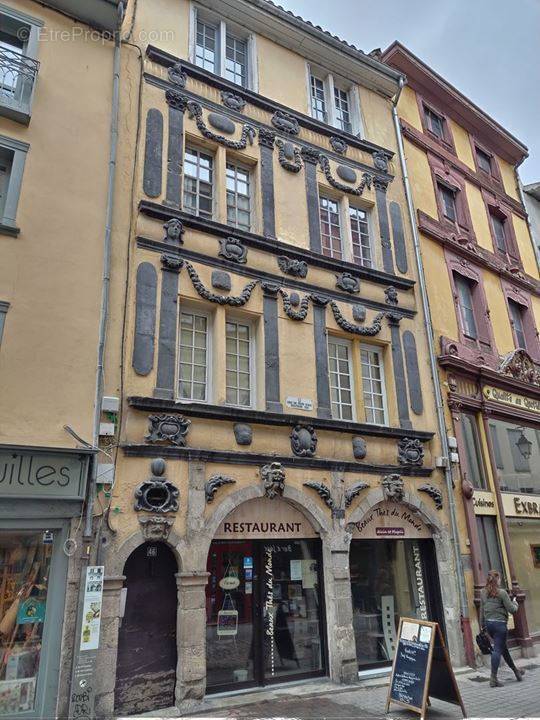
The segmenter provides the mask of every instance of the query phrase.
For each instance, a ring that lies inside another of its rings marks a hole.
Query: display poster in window
[[[238,631],[238,610],[220,610],[217,615],[217,636],[236,636]]]
[[[101,617],[103,587],[104,571],[103,566],[88,566],[86,574],[86,578],[83,611],[83,618],[80,645],[81,651],[93,650],[97,650],[99,646],[99,640]]]
[[[465,718],[466,713],[456,681],[442,634],[438,623],[401,617],[398,632],[398,642],[393,663],[386,706],[387,714],[391,702],[403,706],[425,717],[426,708],[429,704],[429,698],[435,698],[453,704],[459,705]]]

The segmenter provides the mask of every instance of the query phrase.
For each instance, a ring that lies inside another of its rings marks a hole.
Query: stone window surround
[[[324,94],[327,119],[326,124],[336,128],[336,130],[362,138],[365,138],[364,126],[362,115],[359,91],[358,87],[336,76],[318,65],[314,65],[306,61],[306,82],[308,103],[307,114],[313,117],[312,108],[312,98],[311,79],[312,75],[321,80],[324,86]],[[348,97],[351,130],[347,131],[338,124],[335,105],[334,92],[335,87],[346,92]]]
[[[471,241],[476,243],[472,221],[468,205],[465,181],[463,177],[438,158],[433,155],[428,153],[428,161],[431,171],[438,213],[438,218],[440,222],[446,225],[455,227],[456,231],[462,234],[466,234]],[[455,193],[455,202],[457,219],[455,223],[448,219],[444,212],[444,205],[439,189],[439,185],[443,185]]]
[[[448,270],[452,294],[455,306],[459,336],[459,340],[464,346],[484,352],[495,353],[496,349],[491,323],[489,319],[487,302],[483,285],[482,273],[480,269],[469,262],[450,252],[445,251],[445,258]],[[477,333],[477,339],[471,339],[464,334],[458,295],[454,274],[459,274],[474,284],[472,295]]]
[[[536,362],[540,362],[540,343],[532,306],[530,294],[524,292],[507,281],[501,278],[501,285],[508,313],[509,320],[516,349],[519,347],[513,325],[509,302],[510,299],[522,308],[522,314],[523,328],[527,347],[525,349]]]
[[[213,24],[217,30],[217,51],[219,59],[219,71],[213,74],[226,79],[225,70],[226,36],[228,32],[235,37],[246,41],[247,49],[246,88],[258,93],[257,51],[255,35],[248,30],[221,18],[213,12],[199,6],[191,1],[190,6],[189,35],[189,61],[196,65],[196,47],[197,23],[198,19],[203,22]],[[236,85],[240,88],[245,86]]]
[[[340,193],[330,186],[319,183],[318,185],[319,199],[321,195],[338,203],[340,220],[342,260],[358,267],[375,268],[373,269],[381,268],[382,264],[382,260],[375,246],[374,239],[376,231],[374,212],[374,204],[364,199],[357,199],[352,202],[348,194],[344,193]],[[370,266],[359,263],[354,259],[354,255],[352,241],[352,235],[349,211],[350,206],[366,211],[371,254],[371,262]],[[322,256],[328,257],[321,252]]]
[[[0,16],[8,17],[12,20],[21,25],[28,26],[29,32],[29,37],[24,51],[24,55],[33,60],[37,60],[38,53],[39,35],[44,23],[41,19],[28,15],[10,6],[0,3]],[[27,125],[30,121],[33,98],[37,77],[34,81],[29,97],[23,98],[18,107],[6,104],[0,98],[0,116],[4,115],[17,122]]]
[[[493,245],[493,250],[494,254],[500,257],[506,258],[511,265],[517,264],[522,269],[522,264],[514,228],[512,216],[512,212],[509,207],[502,202],[492,194],[483,189],[481,189],[482,197],[485,207]],[[494,229],[491,220],[492,215],[496,216],[504,223],[505,237],[505,241],[507,252],[504,253],[498,249]]]
[[[23,175],[26,158],[30,145],[21,141],[6,136],[0,135],[0,147],[6,149],[12,153],[12,162],[9,177],[6,199],[3,212],[0,218],[0,235],[18,236],[20,230],[16,223],[16,218],[21,189]]]
[[[428,135],[432,140],[436,142],[454,155],[457,155],[453,136],[451,131],[449,117],[433,103],[417,91],[415,92],[421,121],[424,134]],[[430,128],[426,112],[428,110],[440,117],[442,121],[443,133],[443,138],[439,138]]]
[[[490,180],[495,182],[498,186],[502,186],[502,178],[500,173],[500,169],[496,155],[474,137],[469,134],[470,143],[476,169],[477,172],[485,176]],[[478,160],[478,151],[480,151],[490,158],[491,170],[489,174],[485,173],[480,167]]]

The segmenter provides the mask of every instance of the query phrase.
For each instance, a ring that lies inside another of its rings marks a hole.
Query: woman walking
[[[481,609],[480,626],[486,629],[493,642],[493,651],[491,655],[491,670],[490,687],[501,687],[502,683],[498,680],[497,675],[502,656],[515,675],[517,681],[522,681],[524,672],[516,667],[507,646],[507,625],[509,613],[514,614],[518,608],[518,604],[508,595],[507,591],[500,587],[500,573],[492,569],[487,576],[486,584],[481,593]]]

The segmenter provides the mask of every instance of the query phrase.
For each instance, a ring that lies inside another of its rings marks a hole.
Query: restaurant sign
[[[520,395],[491,386],[483,386],[483,394],[486,400],[494,401],[511,406],[517,409],[528,411],[540,415],[540,401],[535,399]]]
[[[540,496],[508,493],[504,492],[502,495],[504,512],[506,516],[510,517],[533,518],[540,518]]]
[[[405,538],[414,539],[431,537],[431,533],[418,514],[411,509],[400,504],[387,501],[383,501],[374,507],[360,520],[354,523],[349,523],[347,529],[353,534],[353,538],[371,539],[384,538]]]
[[[0,449],[0,497],[23,498],[80,499],[84,498],[84,493],[88,461],[88,454],[80,453],[68,453],[34,450]]]

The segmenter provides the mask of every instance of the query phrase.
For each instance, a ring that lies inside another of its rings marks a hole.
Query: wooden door
[[[115,703],[116,712],[123,715],[131,715],[173,706],[176,677],[177,654],[176,639],[177,607],[176,560],[171,549],[162,542],[142,544],[130,555],[124,567],[125,585],[127,592],[125,611],[119,634]]]

